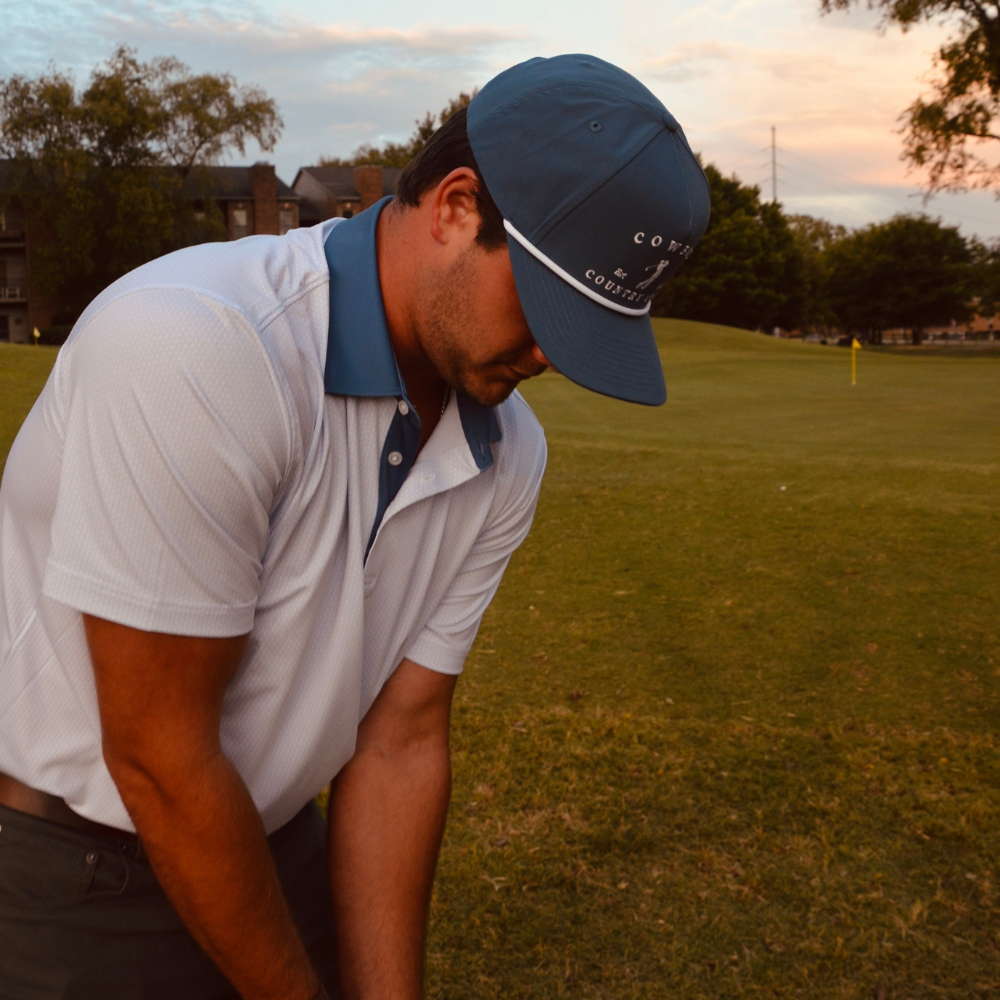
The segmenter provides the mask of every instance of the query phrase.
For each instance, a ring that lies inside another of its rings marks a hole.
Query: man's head
[[[530,60],[502,73],[436,133],[400,178],[398,205],[389,218],[406,219],[412,276],[408,321],[421,348],[442,376],[486,404],[505,398],[520,379],[538,373],[550,362],[583,387],[622,399],[651,404],[662,403],[667,396],[648,310],[653,296],[692,252],[708,223],[708,184],[676,121],[653,94],[626,72],[589,55]]]
[[[409,290],[406,323],[420,349],[446,381],[484,404],[495,405],[508,397],[520,380],[543,372],[547,363],[535,344],[521,308],[513,276],[503,220],[480,174],[467,137],[465,107],[448,118],[403,172],[387,220],[397,239],[402,238],[408,254]]]

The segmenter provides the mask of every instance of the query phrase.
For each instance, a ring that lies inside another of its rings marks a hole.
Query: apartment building
[[[233,240],[256,234],[281,235],[300,225],[299,210],[300,197],[277,176],[273,165],[259,161],[251,166],[198,168],[186,177],[182,187],[183,196],[193,204],[196,213],[205,210],[209,201],[213,201],[222,213],[227,238]],[[45,331],[53,326],[62,311],[58,302],[47,299],[28,283],[29,265],[32,242],[38,243],[37,231],[33,232],[18,202],[3,193],[9,188],[10,164],[0,160],[0,341],[32,343],[34,329]]]
[[[28,309],[27,250],[24,222],[24,213],[15,201],[0,205],[0,341],[27,343],[31,340]]]
[[[354,166],[300,167],[291,189],[300,197],[300,224],[304,226],[313,225],[333,217],[349,218],[374,204],[382,198],[394,194],[402,169],[368,165]]]
[[[300,226],[299,211],[300,196],[277,177],[273,165],[263,162],[259,162],[249,167],[207,167],[197,168],[188,174],[181,191],[186,199],[194,203],[197,212],[209,199],[215,202],[222,211],[228,239],[233,240],[252,235],[281,235]]]

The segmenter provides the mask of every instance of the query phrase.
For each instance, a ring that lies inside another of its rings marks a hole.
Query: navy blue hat
[[[647,88],[625,71],[589,55],[564,55],[548,59],[536,58],[512,67],[490,81],[472,101],[468,111],[468,136],[482,176],[503,217],[519,299],[535,341],[556,368],[581,386],[624,400],[659,406],[666,400],[666,388],[649,314],[651,298],[689,255],[707,227],[710,205],[708,183],[676,120]]]

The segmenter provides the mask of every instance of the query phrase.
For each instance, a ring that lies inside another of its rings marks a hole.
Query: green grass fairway
[[[0,471],[2,469],[15,435],[41,389],[58,353],[56,348],[15,345],[0,343]]]
[[[432,910],[428,979],[431,998],[858,998],[963,1000],[1000,996],[1000,761],[994,735],[1000,715],[1000,356],[989,352],[960,356],[864,351],[859,356],[859,385],[850,387],[850,352],[693,323],[659,321],[670,402],[655,411],[602,399],[549,374],[523,389],[547,430],[551,456],[534,529],[510,567],[458,688],[454,718],[455,791]],[[3,433],[25,412],[53,356],[37,348],[0,348]]]
[[[993,736],[1000,718],[1000,356],[937,357],[861,352],[858,387],[850,388],[850,352],[691,323],[660,322],[658,328],[671,399],[654,411],[595,397],[552,375],[523,390],[546,428],[551,457],[533,532],[512,563],[459,686],[455,716],[455,792],[433,909],[430,963],[432,997],[772,998],[968,998],[1000,995],[1000,768]]]

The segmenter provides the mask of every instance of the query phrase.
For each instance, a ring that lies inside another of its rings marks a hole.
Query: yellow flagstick
[[[855,338],[852,338],[851,351],[851,385],[855,387],[857,383],[856,376],[856,351],[861,350],[863,345]]]

